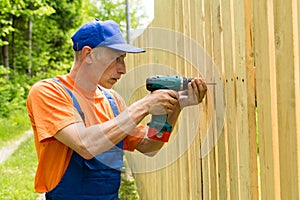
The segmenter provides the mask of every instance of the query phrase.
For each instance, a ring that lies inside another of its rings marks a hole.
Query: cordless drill
[[[187,78],[179,76],[167,76],[158,75],[147,78],[146,82],[146,86],[147,90],[152,92],[159,89],[167,89],[176,91],[180,91],[187,90],[188,88],[188,83],[191,82],[192,78]],[[167,114],[163,114],[165,115],[152,115],[151,121],[147,124],[149,126],[148,137],[152,139],[155,139],[160,141],[167,142],[170,136],[172,130],[172,126],[171,124],[167,122]]]

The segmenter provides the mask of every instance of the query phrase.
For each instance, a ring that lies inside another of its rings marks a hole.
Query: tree
[[[33,71],[35,74],[41,72],[48,72],[52,70],[57,70],[63,65],[68,64],[72,61],[73,55],[72,49],[70,48],[71,44],[70,38],[73,31],[75,29],[81,24],[81,15],[80,15],[82,4],[82,0],[62,0],[58,1],[46,0],[47,4],[53,8],[56,11],[50,15],[45,17],[41,17],[35,22],[35,26],[33,30],[33,36],[34,40],[33,47],[35,49],[33,57],[34,57]]]
[[[44,2],[37,0],[3,0],[3,2],[0,6],[1,17],[0,18],[0,23],[1,31],[0,29],[1,36],[0,45],[2,48],[2,64],[7,68],[11,68],[16,71],[15,62],[15,48],[16,40],[19,41],[23,41],[22,46],[27,46],[30,50],[31,44],[31,40],[26,40],[22,40],[24,35],[29,37],[25,39],[31,38],[31,29],[24,29],[26,26],[23,25],[28,21],[28,28],[31,28],[32,22],[32,18],[36,15],[40,16],[49,14],[54,11],[48,6]],[[22,33],[18,36],[21,36],[21,40],[17,36],[16,38],[16,33]],[[29,50],[28,59],[26,60],[30,60],[31,54]],[[28,41],[28,46],[23,44]],[[13,60],[12,61],[10,66],[9,60]],[[9,54],[9,49],[11,50],[11,54]],[[19,23],[20,27],[17,27]]]
[[[84,1],[83,8],[83,12],[88,14],[87,15],[83,17],[83,21],[86,22],[96,18],[103,21],[106,20],[113,20],[120,25],[120,28],[123,33],[126,33],[126,1],[124,0],[113,0],[109,1],[105,0],[92,0],[88,1]],[[141,27],[141,20],[146,17],[145,12],[137,12],[143,9],[141,5],[138,0],[131,0],[129,1],[130,9],[130,22],[132,29],[139,28],[140,25]]]
[[[72,49],[70,48],[71,42],[70,38],[74,31],[83,23],[91,20],[95,18],[102,20],[112,19],[119,24],[122,32],[125,33],[126,27],[126,23],[125,0],[99,1],[95,0],[86,1],[78,0],[62,0],[58,1],[46,0],[1,0],[3,1],[0,5],[0,28],[1,38],[0,36],[1,58],[0,64],[4,65],[7,69],[11,69],[15,73],[17,72],[22,74],[27,73],[30,77],[41,72],[46,72],[50,70],[56,70],[62,66],[72,61]],[[137,14],[141,7],[137,0],[130,0],[131,10],[131,24],[133,28],[138,27],[140,18],[146,17],[142,14]]]
[[[71,67],[71,63],[73,60],[73,54],[71,41],[71,37],[76,30],[82,24],[95,18],[102,20],[112,19],[120,24],[121,31],[125,32],[126,28],[125,17],[125,0],[99,1],[93,0],[89,1],[77,0],[62,0],[58,1],[48,0],[1,0],[0,7],[0,103],[3,109],[0,109],[0,117],[5,111],[5,116],[9,115],[8,110],[12,110],[17,107],[11,106],[13,101],[15,106],[23,105],[31,85],[36,81],[45,78],[52,77],[58,74],[66,73]],[[135,15],[140,7],[137,0],[131,0],[132,11],[131,22],[133,29],[139,25],[139,19],[143,18],[143,15]]]
[[[35,81],[45,77],[51,76],[51,71],[56,69],[63,70],[57,66],[66,66],[65,63],[70,62],[72,57],[71,50],[66,42],[69,38],[70,32],[74,28],[78,27],[81,22],[81,18],[79,14],[81,10],[81,4],[82,0],[62,0],[58,1],[42,0],[2,0],[0,4],[0,58],[0,104],[2,105],[0,111],[0,116],[9,116],[10,112],[16,109],[24,108],[26,98],[30,87]],[[67,71],[67,66],[62,69]],[[8,74],[13,74],[10,78]],[[30,77],[27,77],[27,72]]]
[[[4,2],[0,4],[0,10],[1,14],[0,19],[0,28],[1,37],[0,41],[1,53],[1,63],[6,67],[22,73],[27,72],[31,77],[31,73],[36,73],[42,70],[52,68],[55,64],[55,62],[64,62],[65,57],[71,55],[67,48],[63,48],[63,45],[68,38],[70,30],[77,27],[81,21],[80,13],[82,0],[62,0],[58,1],[44,0],[4,0]],[[11,64],[8,60],[12,60]]]
[[[8,69],[9,65],[9,54],[8,43],[9,45],[8,39],[8,35],[14,30],[12,26],[11,17],[12,13],[17,12],[15,9],[8,0],[3,0],[2,4],[0,4],[0,31],[1,35],[0,39],[1,55],[1,60],[4,67]],[[8,72],[6,69],[6,74],[8,80],[9,76]]]

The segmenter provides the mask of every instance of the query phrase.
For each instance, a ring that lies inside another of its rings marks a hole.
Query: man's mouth
[[[119,79],[120,78],[112,78],[112,81],[113,79],[116,83]]]

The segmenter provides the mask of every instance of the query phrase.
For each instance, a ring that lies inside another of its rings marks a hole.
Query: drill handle
[[[172,126],[171,124],[167,122],[167,114],[163,115],[152,115],[152,117],[151,121],[147,124],[149,127],[148,133],[148,137],[152,139],[157,140],[164,142],[167,142],[170,136],[172,130]]]

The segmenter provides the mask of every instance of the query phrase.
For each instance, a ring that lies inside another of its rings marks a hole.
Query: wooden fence
[[[133,42],[149,51],[143,55],[127,55],[127,77],[115,88],[125,95],[125,100],[129,103],[145,95],[145,77],[157,74],[176,74],[184,76],[203,76],[207,82],[219,82],[217,86],[209,86],[208,96],[201,105],[183,111],[171,140],[159,154],[152,158],[146,158],[137,152],[126,154],[128,162],[133,170],[141,199],[153,200],[200,199],[244,199],[286,199],[291,200],[300,199],[300,84],[299,56],[300,18],[300,2],[296,0],[155,0],[155,17],[151,25]],[[201,154],[201,150],[209,134],[214,145],[207,155]]]

